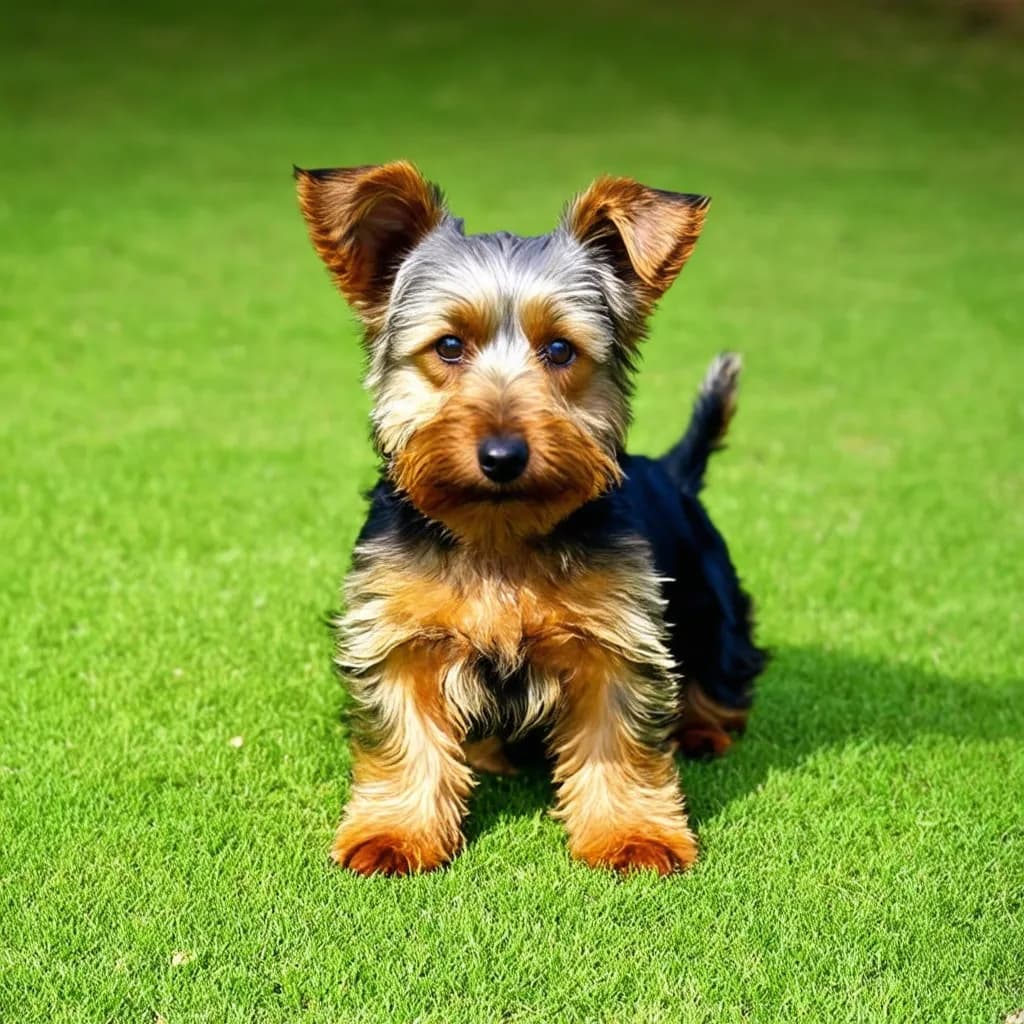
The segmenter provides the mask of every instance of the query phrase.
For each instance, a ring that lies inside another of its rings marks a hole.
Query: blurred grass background
[[[594,2],[571,10],[528,0],[508,7],[176,4],[22,6],[5,14],[0,49],[0,452],[0,1019],[15,1021],[623,1022],[888,1020],[997,1021],[1024,1004],[1024,699],[1022,695],[1024,280],[1024,67],[1019,34],[976,25],[949,5]],[[569,862],[544,779],[485,780],[474,803],[467,851],[447,872],[395,883],[327,870],[326,849],[346,791],[349,755],[322,613],[333,606],[373,473],[355,327],[312,253],[294,204],[289,166],[371,163],[406,156],[443,185],[470,230],[547,231],[567,197],[604,171],[715,197],[704,239],[656,318],[640,381],[633,447],[653,453],[677,437],[704,364],[722,347],[743,351],[748,367],[730,451],[715,462],[707,498],[759,603],[762,639],[776,651],[748,737],[721,763],[684,766],[684,783],[704,851],[700,866],[682,878],[617,880]]]

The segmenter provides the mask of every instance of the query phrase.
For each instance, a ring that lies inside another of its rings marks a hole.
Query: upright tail
[[[712,453],[721,448],[731,420],[736,410],[738,379],[742,364],[740,356],[734,353],[725,352],[718,355],[709,367],[694,405],[690,422],[684,437],[662,457],[662,462],[669,474],[683,492],[695,495],[701,490],[708,461]]]

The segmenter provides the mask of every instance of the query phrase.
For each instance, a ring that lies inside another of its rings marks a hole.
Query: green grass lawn
[[[819,5],[706,4],[674,15],[647,0],[571,14],[528,0],[498,15],[425,5],[377,17],[331,6],[228,13],[171,4],[89,12],[24,4],[4,15],[0,57],[3,146],[0,185],[0,1020],[15,1022],[600,1022],[861,1021],[996,1022],[1024,1004],[1024,301],[1024,57],[1019,39],[961,36],[952,20],[876,7],[823,14]],[[684,766],[684,783],[704,856],[687,876],[616,878],[570,861],[545,779],[484,780],[472,805],[468,849],[448,871],[405,880],[361,879],[327,867],[327,847],[347,790],[348,741],[326,627],[374,474],[354,324],[312,252],[293,200],[290,166],[371,163],[405,155],[442,183],[470,230],[546,231],[566,197],[603,171],[716,197],[702,243],[656,318],[640,381],[633,447],[653,453],[677,438],[703,367],[717,349],[741,349],[748,365],[731,449],[714,462],[708,499],[760,608],[761,637],[775,652],[747,738],[722,762]]]

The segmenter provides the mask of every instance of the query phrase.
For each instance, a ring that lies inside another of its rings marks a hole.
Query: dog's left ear
[[[669,192],[647,187],[629,178],[601,177],[570,204],[563,218],[563,226],[584,246],[612,264],[615,270],[635,291],[643,312],[647,312],[672,284],[690,255],[701,232],[710,198],[702,195]]]
[[[410,250],[448,216],[439,187],[425,180],[413,165],[403,160],[381,165],[313,170],[294,168],[299,201],[315,249],[328,268],[340,291],[367,325],[372,327],[385,311],[398,266]]]

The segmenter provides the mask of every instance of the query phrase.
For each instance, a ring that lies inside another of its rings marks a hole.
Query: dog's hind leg
[[[683,688],[679,723],[674,735],[679,751],[686,757],[696,759],[713,758],[725,754],[732,745],[734,735],[742,735],[746,728],[749,708],[728,707],[709,697],[697,681],[688,681]]]
[[[680,673],[686,681],[682,689],[679,724],[676,735],[683,754],[694,757],[718,756],[731,746],[731,734],[743,733],[753,700],[755,680],[765,667],[768,654],[754,642],[752,602],[742,587],[724,541],[696,498],[684,495],[681,500],[687,541],[680,545],[676,582],[668,587],[667,620],[672,623],[672,650]]]

